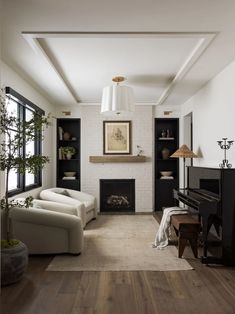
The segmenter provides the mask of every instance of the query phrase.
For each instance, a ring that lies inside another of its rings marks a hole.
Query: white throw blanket
[[[170,236],[170,224],[171,216],[177,214],[187,214],[188,212],[188,210],[184,208],[178,207],[170,207],[164,209],[163,214],[160,225],[155,238],[155,242],[153,245],[154,248],[162,249],[168,245],[168,241]]]

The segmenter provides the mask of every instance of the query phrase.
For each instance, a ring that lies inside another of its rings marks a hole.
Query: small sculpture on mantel
[[[137,154],[137,156],[142,156],[140,155],[144,152],[143,151],[140,145],[137,145],[137,151],[138,149]]]
[[[231,140],[227,141],[227,138],[222,138],[222,141],[217,141],[219,146],[220,146],[220,148],[224,150],[224,159],[223,159],[221,164],[219,164],[220,169],[221,168],[226,168],[224,167],[230,168],[232,167],[232,163],[231,165],[226,158],[226,152],[231,146],[234,142],[234,140]]]

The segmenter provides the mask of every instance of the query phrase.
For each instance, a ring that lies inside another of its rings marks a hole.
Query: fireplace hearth
[[[135,212],[135,179],[100,179],[100,212]]]

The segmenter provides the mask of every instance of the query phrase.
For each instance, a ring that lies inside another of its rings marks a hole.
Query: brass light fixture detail
[[[122,76],[116,76],[112,78],[112,81],[117,83],[124,82],[122,81],[126,80],[126,78]]]

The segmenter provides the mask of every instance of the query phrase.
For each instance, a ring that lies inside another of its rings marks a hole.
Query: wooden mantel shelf
[[[93,163],[115,163],[126,162],[146,162],[146,156],[142,156],[124,155],[109,155],[105,156],[89,156],[89,161]]]

